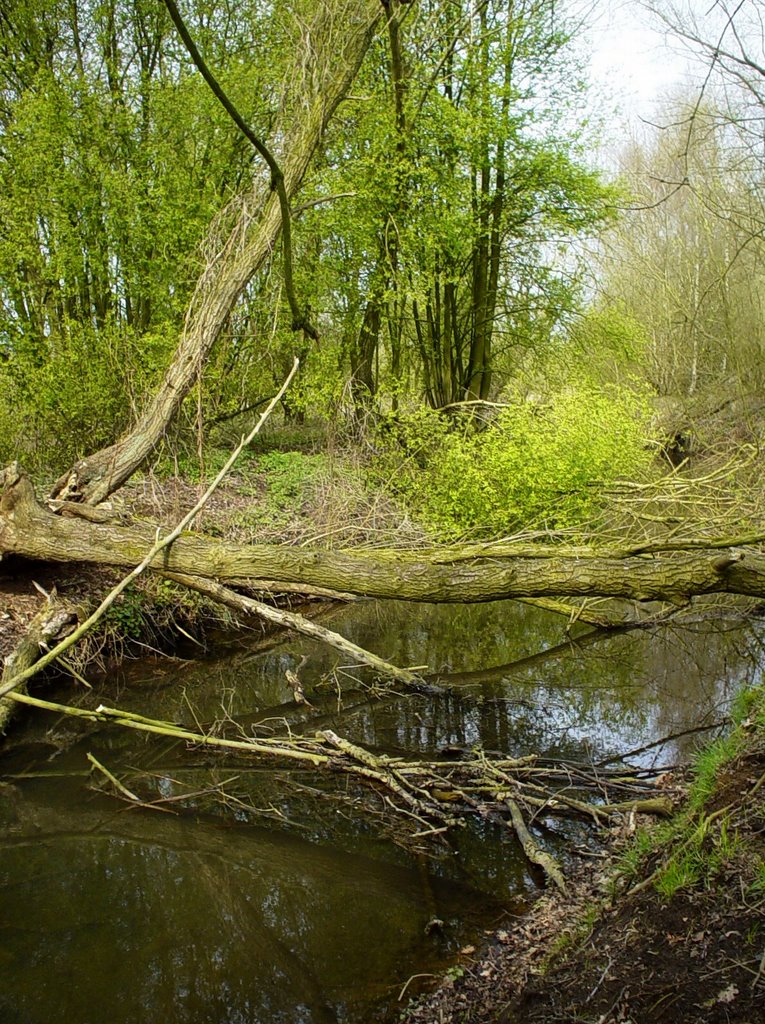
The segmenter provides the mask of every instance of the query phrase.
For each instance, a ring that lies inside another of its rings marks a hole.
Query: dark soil
[[[664,848],[646,861],[639,876],[608,884],[605,872],[586,868],[576,876],[568,897],[545,896],[511,928],[498,932],[481,960],[465,960],[461,979],[449,978],[408,1012],[405,1020],[422,1024],[618,1024],[649,1024],[680,1021],[703,1024],[761,1024],[765,1019],[765,746],[760,736],[725,770],[704,813],[713,816],[703,848],[715,870],[701,882],[663,898],[652,883],[672,852]]]

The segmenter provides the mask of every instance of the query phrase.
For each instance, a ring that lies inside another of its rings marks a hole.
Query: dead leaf
[[[728,987],[717,993],[717,1002],[732,1002],[734,998],[738,995],[738,990],[732,982],[728,986]]]
[[[733,1002],[738,995],[740,990],[732,983],[727,987],[719,992],[716,998],[716,1003],[723,1003],[727,1004]]]

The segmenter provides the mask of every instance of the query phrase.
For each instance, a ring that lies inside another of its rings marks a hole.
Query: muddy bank
[[[566,1024],[581,1020],[607,1024],[687,1021],[699,1024],[755,1024],[765,1016],[765,735],[758,725],[741,750],[720,772],[713,793],[671,841],[661,843],[640,861],[637,869],[625,873],[624,851],[630,848],[627,834],[615,835],[608,861],[584,865],[574,878],[569,897],[543,896],[527,915],[493,934],[482,957],[467,950],[460,965],[431,993],[407,1009],[406,1024],[490,1024]],[[670,892],[684,870],[687,880]]]

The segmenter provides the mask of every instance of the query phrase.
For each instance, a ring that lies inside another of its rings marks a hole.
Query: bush
[[[561,390],[542,405],[523,401],[508,407],[486,430],[452,429],[437,413],[422,412],[400,421],[395,444],[386,439],[376,470],[384,469],[392,486],[426,526],[445,538],[466,535],[497,536],[528,528],[560,529],[580,525],[594,517],[602,505],[603,487],[620,477],[634,476],[651,458],[644,444],[648,419],[647,403],[633,391],[607,392],[587,383]]]
[[[29,469],[58,472],[68,467],[77,459],[114,441],[130,424],[138,395],[142,396],[165,359],[167,340],[163,335],[134,337],[127,332],[107,326],[100,332],[72,322],[64,333],[48,340],[46,352],[28,351],[20,347],[0,365],[0,465],[17,458]]]

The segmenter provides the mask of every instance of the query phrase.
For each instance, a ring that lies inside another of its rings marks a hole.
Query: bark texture
[[[25,635],[17,647],[5,660],[0,681],[0,687],[21,672],[33,665],[47,648],[64,629],[77,619],[77,613],[75,609],[51,596],[46,602],[44,607],[31,622]],[[0,701],[0,734],[4,733],[17,706],[12,700],[3,697]],[[20,688],[20,692],[25,693],[24,683]]]
[[[754,550],[728,552],[710,541],[708,549],[689,542],[643,552],[513,545],[476,546],[422,551],[374,550],[325,551],[269,545],[246,546],[230,544],[189,532],[182,535],[155,557],[152,568],[210,579],[227,585],[302,584],[366,596],[426,602],[470,603],[510,598],[561,596],[603,596],[681,604],[698,594],[726,593],[765,598],[765,558]],[[31,481],[14,465],[3,471],[0,501],[0,556],[15,555],[52,562],[86,562],[132,567],[140,563],[157,540],[157,529],[149,524],[113,525],[55,515],[36,501]]]

